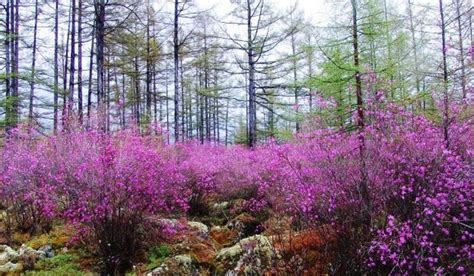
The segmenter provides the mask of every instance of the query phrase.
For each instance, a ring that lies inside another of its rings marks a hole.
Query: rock
[[[228,246],[232,244],[237,240],[238,234],[237,232],[226,227],[215,226],[213,227],[212,227],[209,234],[215,242],[222,246]]]
[[[9,262],[13,261],[17,261],[19,257],[19,254],[13,249],[7,245],[0,245],[0,265],[3,265]]]
[[[173,258],[175,261],[176,259],[177,264],[186,268],[190,268],[192,266],[192,262],[193,262],[191,257],[187,255],[178,255]]]
[[[18,252],[18,255],[19,253],[20,257],[25,256],[34,256],[38,259],[42,259],[46,258],[46,254],[45,252],[40,250],[36,250],[23,244],[20,248]]]
[[[208,226],[200,222],[194,221],[191,221],[187,222],[188,227],[192,229],[192,230],[196,230],[200,236],[205,237],[207,237],[209,234],[209,230]]]
[[[171,258],[167,258],[162,265],[154,269],[154,270],[147,274],[147,276],[170,275],[199,275],[196,268],[193,264],[192,258],[188,255],[178,255]]]
[[[162,264],[162,265],[154,269],[150,272],[145,275],[147,276],[164,275],[168,271],[168,267],[164,264]]]
[[[229,208],[230,205],[229,202],[225,201],[224,202],[216,203],[214,203],[213,208],[214,210],[219,211],[225,210]]]
[[[45,257],[47,258],[51,258],[55,256],[55,252],[52,246],[50,245],[45,245],[41,247],[37,250],[39,251],[43,251],[45,253]]]
[[[21,263],[17,263],[7,262],[7,263],[0,265],[0,273],[19,273],[23,271],[23,266]]]
[[[257,221],[254,217],[247,213],[242,213],[230,221],[227,225],[228,228],[236,231],[239,233],[239,237],[242,238],[257,234],[259,234],[260,231],[259,226],[261,226],[260,222]]]
[[[212,265],[213,262],[215,257],[216,253],[214,249],[211,244],[204,242],[199,243],[191,244],[189,253],[198,264],[201,264]]]
[[[269,266],[274,259],[278,258],[272,245],[270,239],[262,235],[256,235],[241,240],[240,242],[231,247],[221,249],[216,255],[215,262],[216,272],[219,274],[225,273],[226,274],[238,273],[240,272],[246,274],[259,274],[263,273],[264,269]]]
[[[178,220],[176,219],[161,218],[157,220],[157,222],[162,225],[165,225],[171,227],[178,227],[179,223],[180,224]]]

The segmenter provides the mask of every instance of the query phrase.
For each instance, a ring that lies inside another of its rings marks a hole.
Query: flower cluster
[[[2,154],[0,191],[2,202],[20,230],[32,230],[44,221],[51,222],[52,218],[63,219],[77,228],[78,238],[92,245],[94,251],[101,256],[104,271],[125,271],[131,264],[135,256],[129,252],[139,252],[143,242],[148,220],[151,216],[178,213],[187,208],[187,194],[183,184],[185,179],[174,162],[167,159],[167,155],[161,153],[168,150],[152,136],[142,136],[135,128],[111,134],[93,130],[66,132],[46,138],[38,139],[32,136],[24,137],[20,135],[12,136]]]
[[[469,108],[452,107],[449,120],[449,143],[446,143],[442,125],[421,115],[410,113],[397,106],[384,103],[383,92],[377,92],[376,100],[366,106],[366,127],[355,131],[310,125],[292,141],[282,144],[271,142],[253,149],[236,146],[228,147],[207,144],[185,143],[172,146],[163,144],[156,134],[141,135],[135,128],[107,134],[97,130],[68,131],[45,139],[28,131],[13,132],[2,152],[0,167],[0,193],[2,204],[21,231],[37,231],[46,229],[53,219],[64,219],[75,226],[82,238],[95,244],[107,271],[124,270],[134,259],[127,253],[141,247],[149,223],[148,219],[157,215],[179,215],[188,210],[193,216],[201,213],[210,199],[225,200],[244,199],[242,206],[252,213],[270,209],[273,214],[290,217],[295,228],[330,227],[340,242],[327,257],[335,267],[353,271],[387,273],[452,273],[467,274],[469,265],[474,260],[474,235],[472,228],[474,173],[474,130]]]

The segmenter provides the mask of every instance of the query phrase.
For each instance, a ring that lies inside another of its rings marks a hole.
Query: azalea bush
[[[184,178],[174,162],[169,162],[161,152],[166,150],[153,136],[141,136],[137,130],[131,129],[111,134],[107,134],[95,130],[68,132],[46,138],[34,140],[25,140],[18,138],[10,143],[4,152],[1,192],[3,204],[12,211],[20,229],[27,229],[53,219],[64,219],[75,227],[77,231],[76,240],[87,244],[89,249],[100,259],[101,269],[109,273],[126,272],[143,248],[143,242],[150,231],[148,220],[155,215],[164,215],[184,211],[187,207],[187,195],[183,184]]]
[[[210,197],[224,201],[239,199],[243,199],[251,203],[257,197],[259,172],[260,172],[257,154],[245,148],[238,146],[228,148],[221,145],[189,143],[177,146],[178,157],[178,161],[181,171],[186,176],[186,182],[185,186],[192,196],[189,199],[190,211],[194,214],[198,214],[207,208],[205,201],[210,199]]]
[[[72,158],[70,165],[73,169],[69,170],[67,185],[64,189],[66,203],[63,214],[66,219],[81,230],[80,234],[84,241],[97,245],[96,252],[101,258],[105,271],[112,272],[116,271],[123,272],[130,268],[134,260],[135,254],[143,250],[143,243],[149,230],[147,226],[147,219],[152,215],[165,215],[171,213],[177,213],[187,208],[186,195],[185,191],[181,189],[183,178],[174,163],[167,161],[160,153],[154,140],[149,137],[141,137],[136,130],[120,131],[112,135],[107,135],[97,132],[88,132],[71,135],[75,145],[90,154],[87,159],[80,158],[76,159]]]
[[[239,208],[252,214],[269,213],[289,220],[294,231],[317,229],[321,236],[321,256],[328,265],[326,273],[342,273],[348,271],[363,273],[377,272],[383,274],[450,273],[469,274],[474,256],[472,218],[474,137],[472,109],[468,105],[450,107],[449,142],[445,139],[439,118],[430,119],[383,102],[383,93],[379,92],[366,108],[366,124],[364,128],[350,131],[340,127],[328,127],[327,123],[316,120],[291,141],[280,144],[272,140],[251,150],[238,146],[226,147],[218,145],[191,143],[164,145],[158,131],[141,132],[134,127],[108,134],[96,129],[69,131],[47,137],[28,130],[14,130],[2,152],[0,171],[0,201],[6,211],[9,228],[31,233],[48,230],[53,220],[62,220],[76,227],[76,241],[83,244],[100,259],[101,271],[108,273],[124,273],[146,250],[144,241],[165,234],[167,228],[160,229],[160,217],[206,215],[209,203],[227,201],[239,202]]]
[[[366,112],[368,123],[364,131],[347,132],[335,129],[315,129],[298,137],[294,143],[281,145],[268,145],[259,156],[265,156],[262,163],[260,190],[265,196],[265,201],[276,211],[283,215],[290,215],[299,227],[318,227],[329,225],[338,233],[337,244],[325,249],[332,264],[327,272],[358,271],[370,271],[406,273],[424,272],[429,273],[465,272],[474,255],[472,223],[470,219],[473,209],[471,201],[473,188],[472,143],[472,121],[453,118],[450,128],[452,135],[450,148],[446,148],[442,127],[420,115],[411,114],[395,106],[387,105],[382,109],[373,104]],[[362,185],[367,185],[368,196],[363,196]]]
[[[52,170],[55,163],[54,159],[50,159],[50,149],[48,141],[40,140],[37,134],[30,132],[25,129],[20,128],[12,131],[8,144],[1,152],[0,167],[0,202],[6,210],[4,220],[7,233],[7,239],[11,238],[10,233],[15,230],[25,233],[34,234],[40,232],[48,231],[51,227],[52,220],[57,214],[57,205],[58,199],[55,192],[59,186],[57,180],[53,175],[56,171]]]

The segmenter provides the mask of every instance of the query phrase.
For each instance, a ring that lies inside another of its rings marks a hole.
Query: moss
[[[84,273],[80,271],[80,266],[76,263],[78,258],[79,257],[69,254],[59,254],[51,258],[48,258],[40,260],[35,264],[35,271],[31,271],[26,274],[30,275],[83,275]]]
[[[31,237],[30,234],[26,233],[15,232],[12,236],[12,240],[13,244],[21,245],[22,244],[27,243],[27,241],[29,241]]]
[[[148,262],[147,269],[152,270],[157,267],[161,265],[163,263],[164,259],[170,255],[169,248],[167,245],[163,244],[162,245],[156,246],[151,247],[148,253]]]
[[[56,226],[52,231],[46,234],[44,234],[35,237],[26,243],[29,246],[35,249],[37,249],[45,245],[50,245],[54,248],[56,249],[61,248],[66,246],[70,239],[70,233],[62,226]]]

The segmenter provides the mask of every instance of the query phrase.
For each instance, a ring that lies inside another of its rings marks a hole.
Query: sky
[[[297,1],[299,7],[303,10],[307,18],[311,17],[311,21],[314,23],[322,23],[327,21],[330,13],[329,9],[331,5],[330,6],[329,2],[344,2],[341,0],[267,0],[272,6],[281,10],[285,10],[287,8],[294,5]],[[214,7],[218,11],[228,11],[231,6],[231,1],[240,1],[238,0],[195,0],[195,4],[201,7],[206,8],[210,8]]]
[[[338,13],[338,7],[344,6],[348,6],[351,0],[265,0],[265,2],[271,4],[271,6],[280,10],[283,11],[297,3],[297,7],[302,11],[308,21],[317,26],[326,26],[334,15]],[[229,13],[233,5],[232,3],[236,1],[246,1],[244,0],[192,0],[194,5],[203,9],[212,9],[219,17]],[[409,0],[385,0],[390,8],[396,8],[404,11]],[[412,0],[413,5],[418,6],[428,5],[437,7],[439,0]],[[155,0],[158,5],[168,2],[168,6],[172,7],[172,0]]]

